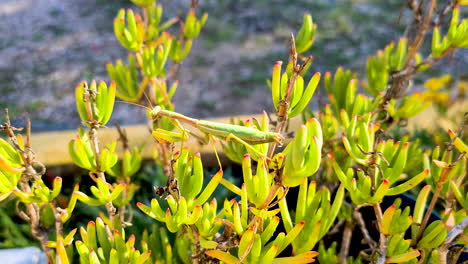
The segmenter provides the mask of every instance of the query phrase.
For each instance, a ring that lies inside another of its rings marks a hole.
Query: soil
[[[287,59],[287,39],[291,32],[296,32],[300,25],[304,13],[311,12],[318,27],[317,41],[310,52],[316,57],[311,72],[335,71],[338,66],[354,69],[362,76],[366,57],[393,40],[398,39],[404,27],[396,25],[400,10],[399,5],[401,1],[339,0],[332,1],[244,0],[200,0],[200,9],[210,14],[208,21],[180,73],[180,85],[175,97],[176,111],[195,117],[208,117],[258,113],[263,110],[272,111],[267,81],[274,61]],[[17,122],[22,123],[26,117],[33,119],[33,131],[75,128],[80,123],[74,104],[74,86],[81,80],[109,80],[104,63],[126,57],[127,53],[114,37],[112,21],[119,8],[135,7],[127,0],[1,0],[0,8],[0,108],[8,107]],[[112,120],[127,124],[144,123],[145,115],[143,110],[131,105],[116,104]],[[466,74],[468,53],[460,50],[448,68],[432,70],[431,74],[438,75],[448,71],[457,76]],[[188,1],[161,0],[166,19],[187,11]]]

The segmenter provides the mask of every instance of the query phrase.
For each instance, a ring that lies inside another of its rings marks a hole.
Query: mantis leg
[[[209,143],[210,139],[208,136],[208,134],[202,135],[202,136],[195,133],[191,131],[188,131],[190,135],[194,137],[195,139],[199,141],[200,144],[205,145]]]
[[[161,143],[165,144],[170,143],[178,142],[182,141],[183,142],[188,140],[188,135],[190,132],[181,125],[179,121],[171,119],[170,120],[175,126],[177,130],[182,131],[180,132],[170,131],[158,128],[153,131],[152,133],[153,137]]]
[[[224,170],[222,168],[222,165],[217,151],[215,143],[216,142],[213,135],[207,134],[208,138],[213,142],[212,147],[213,145],[214,152],[216,156],[220,169],[220,170]]]
[[[250,144],[246,142],[240,138],[231,133],[231,134],[228,135],[225,140],[227,141],[234,140],[242,144],[250,151],[256,155],[257,155],[257,157],[261,156],[265,156],[265,155],[256,149]]]

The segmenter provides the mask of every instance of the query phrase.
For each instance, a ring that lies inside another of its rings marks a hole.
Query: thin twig
[[[345,264],[347,263],[346,258],[348,257],[351,240],[354,227],[353,221],[351,220],[347,220],[343,232],[342,241],[340,250],[339,255],[339,259],[338,263],[342,263]]]
[[[14,131],[23,130],[12,127],[8,111],[8,109],[5,109],[5,116],[6,122],[0,127],[5,131],[9,137],[10,141],[18,152],[19,152],[23,160],[25,169],[19,181],[19,189],[24,192],[29,193],[31,192],[29,181],[34,178],[37,174],[33,166],[34,156],[31,149],[30,136],[30,131],[31,127],[28,119],[26,135],[27,135],[25,150],[22,149],[18,141]],[[25,203],[26,213],[23,213],[22,218],[29,220],[32,235],[40,242],[42,249],[45,253],[49,261],[53,261],[51,250],[47,245],[48,241],[48,233],[41,228],[40,215],[40,210],[36,203]]]
[[[416,54],[423,42],[431,21],[436,2],[435,0],[431,0],[423,23],[419,25],[415,38],[410,46],[409,50],[409,54],[406,61],[405,68],[409,67]],[[422,0],[419,7],[419,10],[423,10],[422,9],[424,5],[424,0]]]
[[[436,18],[435,18],[433,22],[433,26],[436,27],[440,25],[442,20],[443,20],[446,15],[455,7],[456,1],[450,0],[448,0],[446,6],[443,8],[441,10]]]
[[[441,191],[443,185],[441,181],[440,180],[437,184],[436,189],[433,196],[430,204],[421,223],[419,230],[416,237],[412,242],[413,246],[417,244],[421,238],[426,227],[428,223],[429,219],[431,215]],[[450,170],[446,169],[444,169],[443,174],[447,173],[447,176]]]
[[[441,56],[434,58],[430,56],[421,63],[417,65],[412,64],[415,57],[419,49],[423,43],[427,32],[430,28],[430,25],[436,5],[436,1],[432,0],[427,5],[425,0],[420,1],[419,4],[413,0],[408,0],[406,4],[413,12],[415,14],[415,18],[412,24],[409,24],[405,32],[405,36],[411,26],[416,25],[417,27],[415,35],[413,40],[409,46],[409,52],[403,69],[391,74],[391,85],[387,90],[378,109],[373,113],[375,114],[385,110],[390,100],[400,97],[402,92],[403,88],[407,86],[413,76],[419,72],[421,66],[431,66],[441,59],[455,50],[455,48],[451,47],[444,52]],[[441,14],[447,13],[450,9],[446,10],[449,7],[446,7],[438,18],[442,16]],[[425,16],[423,16],[425,6],[427,6]],[[387,122],[390,120],[387,119],[382,122]]]
[[[54,215],[55,221],[55,226],[57,237],[59,236],[63,236],[63,224],[62,222],[60,210],[58,210],[56,201],[52,201],[54,202],[50,203],[50,208],[51,206]]]
[[[102,180],[104,184],[108,184],[111,188],[112,187],[111,185],[107,183],[104,173],[100,170],[101,166],[100,161],[100,153],[98,136],[98,132],[97,130],[99,126],[100,125],[92,120],[91,121],[91,127],[89,131],[89,136],[91,144],[92,150],[93,151],[97,169],[98,170],[94,172],[94,175],[96,175],[98,179]],[[112,202],[108,202],[105,206],[108,213],[109,219],[112,224],[114,221],[114,216],[115,216],[117,212],[115,207],[113,206]],[[89,101],[88,104],[90,104]]]
[[[385,264],[386,260],[387,246],[387,240],[385,235],[383,234],[382,229],[382,220],[383,218],[382,211],[379,203],[373,205],[374,210],[376,217],[380,235],[379,242],[379,253],[378,251],[379,257],[376,263],[377,264]]]
[[[115,126],[119,135],[119,139],[118,139],[122,144],[123,150],[125,151],[129,149],[128,139],[127,134],[125,129],[121,128],[119,122],[114,122]]]
[[[333,227],[327,234],[327,235],[331,235],[336,234],[339,232],[341,232],[341,228],[346,221],[344,220],[339,220],[337,224],[333,226]]]
[[[468,216],[467,216],[457,225],[452,228],[448,233],[443,243],[439,248],[438,250],[439,254],[439,263],[442,264],[446,264],[447,262],[447,255],[449,251],[449,248],[454,240],[460,235],[464,232],[464,230],[468,225]]]
[[[453,162],[455,163],[450,163],[447,167],[443,169],[439,179],[437,183],[436,189],[433,196],[429,207],[425,214],[417,235],[415,240],[412,241],[412,245],[416,245],[421,238],[423,234],[425,228],[428,223],[430,216],[431,215],[441,191],[444,183],[449,175],[452,169],[457,161]],[[453,150],[454,144],[454,139],[447,145],[447,152],[445,156],[445,162],[449,163],[450,155]],[[464,129],[467,123],[465,123],[468,119],[468,114],[465,113],[465,115],[459,130],[458,129],[457,135],[462,135]]]
[[[276,194],[278,190],[281,186],[276,184],[274,185],[273,185],[269,193],[264,201],[260,207],[260,209],[262,209],[267,208],[269,204],[272,200]],[[284,194],[283,197],[285,196]]]
[[[295,45],[294,35],[291,34],[290,42],[291,42],[290,50],[289,61],[292,65],[293,71],[292,76],[288,80],[287,86],[287,90],[285,98],[279,102],[277,114],[277,121],[275,129],[275,132],[279,133],[283,132],[286,126],[288,119],[288,115],[289,103],[295,86],[296,80],[309,63],[311,63],[314,57],[308,57],[301,66],[297,64],[298,56]],[[272,158],[275,152],[276,147],[278,143],[271,143],[268,157]]]
[[[363,237],[363,242],[367,243],[371,249],[375,249],[377,247],[377,243],[371,238],[369,232],[366,227],[364,220],[361,213],[360,214],[359,210],[355,209],[353,213],[353,216],[357,223],[359,227],[364,238]]]

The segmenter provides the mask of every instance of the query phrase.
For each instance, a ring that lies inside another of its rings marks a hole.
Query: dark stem
[[[19,181],[19,189],[24,192],[31,193],[30,181],[39,176],[33,166],[34,158],[34,153],[32,153],[30,136],[31,124],[29,120],[27,121],[26,142],[24,151],[21,147],[14,132],[22,130],[11,126],[11,122],[9,116],[8,109],[5,109],[5,116],[6,122],[2,125],[2,129],[6,132],[11,142],[15,148],[20,154],[23,160],[25,169]],[[48,241],[48,233],[41,228],[40,215],[40,209],[36,203],[25,203],[26,213],[23,213],[23,218],[29,221],[31,228],[31,232],[34,238],[40,242],[42,250],[43,250],[47,257],[49,262],[53,261],[51,250],[47,245]]]
[[[367,229],[363,218],[361,213],[360,213],[358,209],[355,209],[353,213],[353,216],[360,229],[362,234],[363,234],[363,242],[367,243],[371,249],[375,249],[377,246],[377,244],[371,237],[368,230]]]
[[[349,253],[349,251],[354,225],[352,221],[353,220],[347,220],[345,226],[343,233],[341,246],[339,254],[339,259],[338,263],[341,263],[346,264],[347,260],[346,259]]]
[[[376,263],[377,264],[385,264],[386,260],[387,246],[387,239],[385,235],[383,234],[382,229],[382,221],[383,217],[382,212],[380,205],[381,204],[374,204],[373,206],[376,217],[379,230],[379,249],[378,251],[379,257]]]
[[[452,228],[448,233],[445,240],[438,250],[439,252],[439,263],[442,264],[446,264],[447,262],[447,255],[449,252],[449,248],[454,240],[460,235],[463,234],[464,230],[468,225],[468,216],[467,216],[457,225]],[[452,259],[453,262],[451,263],[457,263],[455,262],[457,261]]]
[[[416,238],[412,243],[413,246],[417,244],[421,238],[426,227],[429,221],[429,219],[431,215],[436,203],[441,191],[446,178],[447,178],[451,170],[450,166],[449,168],[444,168],[442,172],[441,176],[438,182],[437,181],[436,189],[433,196],[430,204],[428,209],[425,214],[422,222],[418,232]],[[449,155],[450,151],[447,151],[447,158],[451,156]]]
[[[273,199],[276,193],[281,186],[281,185],[276,184],[274,185],[273,185],[269,193],[260,208],[261,209],[267,208],[269,204]]]
[[[280,133],[284,132],[284,130],[288,121],[288,114],[289,104],[295,84],[297,78],[302,72],[311,61],[312,63],[313,57],[308,57],[301,66],[297,64],[298,56],[295,45],[294,37],[291,33],[290,43],[291,42],[289,61],[293,66],[293,72],[292,76],[288,79],[286,95],[284,99],[279,102],[277,114],[277,121],[275,129],[275,132]],[[273,157],[277,143],[273,143],[270,146],[269,155],[270,159]]]
[[[50,203],[51,208],[52,208],[55,219],[55,225],[57,237],[59,236],[63,236],[63,224],[61,218],[61,213],[59,212],[59,208],[57,208],[57,204],[56,201],[52,201],[54,202]]]
[[[429,207],[425,214],[417,235],[416,238],[412,243],[412,245],[416,245],[418,243],[422,236],[423,232],[427,225],[431,214],[432,214],[432,210],[434,209],[436,203],[443,185],[439,183],[438,183],[435,191],[433,196]]]
[[[93,172],[97,177],[99,179],[105,184],[108,184],[111,189],[112,187],[111,185],[107,183],[105,175],[100,169],[101,168],[100,159],[100,153],[98,136],[97,127],[99,125],[95,125],[92,121],[92,125],[89,131],[89,136],[92,149],[94,154],[97,170],[98,171]],[[108,213],[109,219],[113,226],[114,221],[114,217],[116,214],[116,209],[113,205],[112,202],[108,202],[105,207]]]
[[[435,0],[431,0],[423,23],[419,25],[416,35],[410,46],[409,55],[408,55],[405,67],[406,68],[410,67],[410,65],[420,47],[424,41],[424,39],[432,17],[436,2]],[[423,10],[422,9],[424,5],[424,0],[420,2],[419,10]]]
[[[129,146],[127,134],[125,129],[121,128],[120,124],[118,122],[114,122],[115,126],[119,135],[119,139],[118,139],[122,144],[123,150],[125,151],[129,149]]]

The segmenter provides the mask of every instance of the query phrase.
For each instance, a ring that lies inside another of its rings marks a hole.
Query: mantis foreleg
[[[247,149],[248,150],[256,155],[258,156],[256,157],[263,156],[265,155],[256,149],[250,144],[246,142],[240,138],[233,134],[229,134],[225,139],[227,141],[234,140],[244,145]]]

